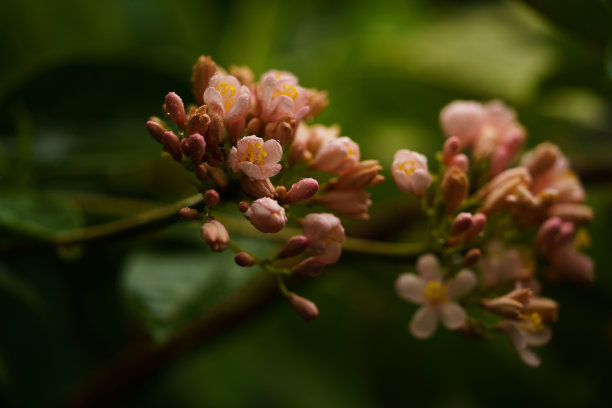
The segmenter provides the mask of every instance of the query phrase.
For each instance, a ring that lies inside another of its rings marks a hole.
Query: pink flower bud
[[[478,213],[473,216],[472,221],[472,226],[465,236],[466,241],[470,241],[478,236],[485,229],[486,223],[487,218],[485,214],[481,213]]]
[[[255,259],[249,254],[245,252],[241,252],[237,254],[236,254],[234,259],[237,265],[244,267],[248,267],[253,265],[255,263]]]
[[[303,231],[309,242],[309,248],[313,254],[320,256],[323,261],[327,264],[335,263],[339,259],[341,252],[341,248],[340,243],[344,241],[345,237],[344,230],[339,219],[332,214],[326,213],[312,213],[303,218],[302,225]]]
[[[441,185],[444,202],[446,206],[446,212],[449,214],[453,213],[467,197],[469,188],[469,181],[465,173],[455,166],[445,172]]]
[[[463,171],[463,172],[467,173],[467,172],[469,168],[469,161],[468,157],[464,154],[459,154],[455,156],[454,156],[448,165],[449,169],[451,167],[456,167]]]
[[[216,206],[219,203],[220,199],[219,194],[216,190],[212,189],[208,189],[204,194],[204,201],[208,207],[212,208]]]
[[[158,121],[154,120],[149,120],[146,124],[146,128],[149,133],[154,139],[160,143],[163,143],[163,137],[164,133],[166,130],[164,128]]]
[[[558,243],[558,238],[562,223],[562,220],[558,217],[552,217],[543,222],[538,232],[536,239],[536,245],[541,251],[545,251],[551,248]]]
[[[549,208],[547,213],[549,216],[558,217],[564,220],[573,222],[578,223],[590,222],[594,216],[592,208],[588,206],[580,204],[570,203],[558,203],[553,205]]]
[[[369,219],[368,209],[372,203],[369,193],[359,189],[354,189],[352,190],[333,190],[325,193],[316,199],[317,202],[327,207],[333,211],[350,217],[355,219],[364,220]]]
[[[247,211],[250,206],[250,204],[246,201],[241,201],[238,206],[239,210],[244,213],[245,212]]]
[[[207,150],[213,154],[217,155],[219,150],[219,145],[221,141],[223,135],[224,129],[224,122],[222,116],[214,112],[209,115],[211,121],[204,136],[205,138]]]
[[[325,141],[314,157],[313,163],[313,167],[326,172],[340,174],[356,166],[360,159],[360,152],[359,145],[347,137],[340,137],[338,138],[330,138]]]
[[[297,265],[293,268],[293,272],[298,275],[315,276],[321,272],[325,265],[325,263],[323,259],[319,257],[308,257],[302,261]]]
[[[515,319],[519,319],[526,305],[530,300],[533,293],[531,289],[524,288],[520,289],[516,289],[502,296],[491,299],[483,299],[482,305],[491,312],[506,318]]]
[[[467,267],[471,266],[475,264],[480,260],[481,256],[481,250],[477,248],[473,248],[468,251],[463,260],[462,265],[463,267]]]
[[[198,105],[204,105],[204,91],[208,88],[211,77],[219,71],[214,61],[208,56],[201,55],[193,67],[193,71],[191,80],[193,88],[193,94]]]
[[[182,152],[189,157],[196,165],[201,163],[205,153],[205,148],[206,144],[205,140],[203,136],[197,133],[195,133],[186,138],[183,139],[180,144]]]
[[[292,186],[287,193],[283,201],[289,204],[299,202],[306,201],[310,199],[315,195],[318,190],[319,186],[318,182],[312,178],[304,178],[296,183],[292,185]]]
[[[206,135],[209,125],[210,127],[211,119],[206,113],[206,106],[204,105],[199,108],[190,114],[187,121],[186,130],[186,135],[191,135],[195,133],[198,133],[203,136]]]
[[[287,220],[284,208],[271,198],[265,197],[254,201],[245,213],[245,215],[256,229],[265,233],[275,233],[281,230],[284,226]]]
[[[301,254],[307,249],[308,245],[308,238],[302,235],[297,235],[299,236],[294,236],[289,239],[286,243],[284,247],[278,256],[280,258],[284,258],[296,256]]]
[[[207,174],[207,170],[205,165],[201,164],[195,167],[195,173],[198,179],[202,180],[206,179]]]
[[[448,165],[454,157],[460,153],[461,149],[461,142],[459,138],[454,135],[446,140],[442,148],[443,162]]]
[[[225,250],[229,241],[229,235],[226,229],[222,223],[218,221],[213,219],[203,224],[200,230],[202,239],[210,246],[213,251],[218,252]]]
[[[398,188],[403,191],[409,192],[421,197],[431,184],[432,178],[428,170],[427,163],[427,159],[424,155],[405,149],[403,149],[396,152],[394,156],[394,160],[392,164],[392,175]]]
[[[531,175],[534,179],[552,169],[555,164],[556,164],[557,160],[563,156],[559,149],[555,144],[548,142],[544,142],[535,147],[534,149],[524,154],[521,160],[521,165],[527,167]]]
[[[463,145],[468,146],[472,144],[477,136],[479,131],[486,116],[486,111],[481,103],[470,101],[454,101],[442,109],[440,116],[440,123],[444,133],[448,136],[456,136],[461,140]]]
[[[193,220],[198,218],[198,210],[187,207],[184,207],[179,211],[179,215],[182,220]]]
[[[554,300],[549,298],[541,297],[530,297],[526,303],[524,311],[526,313],[537,313],[541,316],[542,320],[546,323],[553,323],[557,321],[558,317],[558,312],[559,304]]]
[[[162,141],[163,145],[163,149],[171,155],[176,161],[181,161],[182,157],[179,140],[177,136],[171,131],[164,132]]]
[[[301,317],[306,321],[310,321],[318,317],[318,310],[315,304],[309,300],[300,296],[299,296],[294,293],[290,293],[287,298],[291,306],[297,313]]]
[[[261,180],[266,179],[275,175],[280,171],[282,167],[279,163],[282,157],[282,148],[278,141],[272,139],[264,142],[263,139],[253,135],[241,138],[237,143],[237,146],[233,147],[230,152],[230,163],[232,170],[236,173],[241,171],[251,179]]]
[[[276,192],[274,186],[271,182],[269,178],[258,180],[252,179],[245,175],[241,178],[242,192],[248,196],[255,199],[266,197],[270,198],[274,198]]]
[[[378,174],[382,169],[377,160],[367,160],[360,162],[353,168],[345,172],[336,179],[331,180],[328,184],[327,190],[340,190],[361,189],[379,184],[384,181],[384,176]]]
[[[166,95],[165,99],[165,103],[166,109],[171,119],[182,129],[184,128],[185,124],[185,112],[184,105],[181,98],[174,92],[171,92]]]

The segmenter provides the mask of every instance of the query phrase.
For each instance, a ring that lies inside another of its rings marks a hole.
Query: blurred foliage
[[[387,172],[394,150],[408,148],[431,154],[441,145],[437,112],[452,99],[503,99],[515,106],[530,135],[529,146],[548,139],[560,145],[583,175],[597,217],[590,229],[598,281],[591,289],[559,283],[545,294],[561,301],[561,315],[552,343],[541,351],[544,363],[537,371],[524,367],[504,338],[494,343],[475,342],[441,330],[428,343],[412,339],[405,328],[415,308],[396,298],[390,289],[396,274],[413,268],[404,262],[345,253],[341,264],[327,269],[315,283],[300,282],[303,293],[318,303],[322,316],[307,326],[280,300],[250,322],[155,373],[110,406],[184,407],[439,406],[609,406],[612,356],[612,266],[609,255],[612,206],[610,167],[612,159],[612,10],[609,0],[453,1],[449,0],[304,2],[160,0],[153,1],[4,0],[0,8],[0,162],[0,292],[0,406],[33,407],[51,406],[134,340],[151,335],[162,338],[207,309],[257,272],[232,266],[228,254],[213,257],[198,241],[198,230],[183,223],[161,233],[154,230],[129,239],[55,250],[22,246],[31,238],[121,218],[194,193],[179,166],[159,158],[159,148],[144,131],[144,122],[150,114],[159,114],[164,95],[172,89],[191,102],[189,79],[192,65],[199,54],[210,54],[220,65],[247,64],[258,74],[273,67],[293,71],[305,86],[329,90],[331,105],[317,122],[341,124],[344,133],[360,142],[363,157],[380,159]],[[372,224],[346,222],[348,233],[372,236],[371,228],[411,203],[409,198],[399,196],[391,182],[375,188]],[[383,239],[419,239],[409,220],[395,220],[407,228]],[[250,248],[267,244],[246,239],[241,243]]]

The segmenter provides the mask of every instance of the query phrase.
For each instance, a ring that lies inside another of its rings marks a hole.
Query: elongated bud
[[[190,115],[187,122],[186,131],[188,135],[192,134],[197,133],[204,136],[206,134],[211,122],[210,117],[206,113],[206,106],[204,105],[197,110],[194,114]]]
[[[309,243],[308,238],[302,235],[297,235],[299,236],[294,236],[289,239],[286,243],[284,247],[278,256],[280,258],[284,258],[291,257],[299,255],[304,252],[307,248]]]
[[[195,133],[186,138],[183,139],[180,144],[182,152],[186,155],[197,165],[201,163],[203,159],[205,152],[206,143],[203,136],[197,133]]]
[[[245,127],[245,123],[244,119],[239,119],[235,120],[229,124],[229,130],[230,138],[232,145],[236,145],[238,139],[242,137]]]
[[[460,153],[461,149],[461,142],[459,138],[454,135],[446,140],[443,146],[442,152],[443,158],[443,162],[448,165],[454,157]]]
[[[225,189],[228,183],[227,178],[223,170],[212,166],[207,163],[204,163],[207,173],[221,190]]]
[[[558,217],[564,220],[573,222],[578,223],[583,223],[590,222],[593,218],[594,214],[592,208],[588,206],[580,204],[570,203],[559,203],[551,206],[548,210],[547,214],[552,217]]]
[[[315,195],[318,190],[319,186],[318,182],[312,178],[305,178],[292,185],[292,186],[286,194],[284,201],[289,204],[299,202],[306,201],[310,199]]]
[[[293,270],[294,273],[300,275],[313,276],[317,276],[323,269],[326,263],[319,257],[308,257],[295,266]]]
[[[226,229],[222,223],[216,220],[210,220],[201,226],[201,236],[204,241],[210,246],[212,250],[216,252],[220,252],[226,249],[229,242],[229,235]]]
[[[198,179],[202,180],[206,179],[207,174],[207,170],[205,165],[201,164],[195,167],[195,173]]]
[[[230,65],[229,70],[228,69],[229,74],[237,78],[242,85],[251,86],[254,82],[254,75],[252,71],[248,66],[244,65],[238,66],[234,65]]]
[[[160,143],[163,143],[163,136],[166,130],[164,128],[158,121],[153,120],[149,120],[146,124],[146,128],[149,133],[154,139]]]
[[[362,190],[333,190],[325,193],[316,199],[317,202],[327,207],[333,211],[356,219],[363,220],[369,219],[368,209],[372,202],[370,198],[370,194]]]
[[[271,198],[264,197],[254,201],[245,213],[246,218],[250,221],[252,225],[260,231],[266,233],[275,233],[281,230],[284,226],[287,220],[284,208]]]
[[[548,142],[545,142],[538,145],[531,151],[523,155],[521,165],[526,167],[533,178],[535,178],[544,173],[553,167],[557,160],[562,155],[558,147],[552,143]]]
[[[482,302],[483,306],[488,310],[500,316],[512,319],[516,319],[520,318],[527,302],[529,301],[533,293],[530,289],[525,288],[521,289],[517,289],[503,296],[492,299],[484,299]]]
[[[242,192],[248,196],[255,199],[266,197],[270,198],[274,198],[275,194],[275,189],[269,178],[261,180],[254,180],[245,175],[241,179],[242,188]]]
[[[165,100],[165,106],[168,114],[173,121],[182,129],[185,127],[185,111],[183,102],[179,95],[173,92],[171,92],[166,95]]]
[[[274,138],[280,142],[281,146],[286,146],[290,144],[293,140],[294,134],[293,128],[290,123],[286,122],[279,123],[274,132]]]
[[[258,118],[254,118],[250,120],[246,126],[245,131],[246,134],[251,135],[258,135],[261,124],[261,122]]]
[[[215,113],[210,114],[211,122],[204,137],[207,144],[206,146],[207,150],[215,154],[218,150],[224,128],[223,118],[219,115]]]
[[[171,155],[176,161],[181,161],[182,157],[180,145],[178,138],[174,133],[170,131],[166,131],[163,135],[163,149]]]
[[[463,260],[462,265],[464,267],[469,267],[475,264],[480,260],[481,256],[481,250],[477,248],[473,248],[468,251]]]
[[[192,89],[196,102],[200,105],[204,105],[204,100],[203,95],[208,86],[210,78],[219,70],[213,60],[208,56],[200,56],[193,67],[193,71],[191,80],[192,82]]]
[[[445,174],[442,181],[442,191],[447,213],[452,213],[455,211],[468,195],[469,181],[465,173],[456,167],[451,167]]]
[[[208,207],[212,208],[216,206],[219,203],[220,199],[219,194],[216,190],[212,189],[208,189],[204,194],[204,201]]]
[[[184,207],[179,211],[179,215],[181,219],[186,220],[193,220],[198,218],[198,210],[187,207]]]
[[[241,252],[237,254],[236,254],[234,259],[237,265],[244,267],[248,267],[253,265],[255,263],[255,259],[249,254],[246,252]]]
[[[525,307],[525,313],[537,313],[541,316],[543,321],[547,323],[553,323],[557,321],[558,317],[558,312],[559,304],[555,301],[553,299],[541,297],[532,297],[527,303]]]
[[[341,174],[339,178],[333,180],[328,183],[327,190],[338,190],[342,189],[346,190],[351,189],[361,189],[379,184],[384,181],[384,176],[378,174],[382,169],[377,160],[367,160],[359,162],[356,166]]]
[[[310,109],[305,119],[309,119],[313,118],[323,111],[329,104],[328,94],[327,91],[319,91],[315,89],[306,89],[308,98],[308,105]]]
[[[558,238],[562,223],[562,220],[558,217],[552,217],[543,222],[538,232],[536,239],[536,247],[542,251],[545,251],[549,249],[553,246],[558,243]]]
[[[472,226],[465,236],[466,241],[470,241],[478,236],[485,229],[486,223],[487,218],[485,214],[481,213],[478,213],[473,216],[472,221]]]
[[[466,212],[462,212],[456,216],[450,231],[451,235],[455,236],[460,235],[468,231],[472,227],[473,223],[473,218],[471,213]]]
[[[448,165],[448,167],[456,167],[463,171],[466,174],[469,168],[469,161],[468,157],[464,154],[458,154],[451,159]]]
[[[314,303],[309,300],[294,293],[290,293],[287,297],[287,299],[291,306],[296,312],[296,313],[306,321],[310,321],[318,317],[318,309]]]

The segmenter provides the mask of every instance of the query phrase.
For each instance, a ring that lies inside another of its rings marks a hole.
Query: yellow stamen
[[[282,87],[283,91],[277,91],[273,94],[273,98],[278,96],[280,95],[284,95],[289,96],[292,100],[296,100],[298,96],[298,92],[294,86],[288,84],[284,84]]]
[[[336,226],[332,228],[330,232],[327,236],[323,238],[323,242],[327,245],[329,245],[336,242],[339,242],[341,238],[341,234],[340,227]]]
[[[447,287],[439,281],[429,281],[426,286],[424,293],[424,297],[432,304],[436,304],[444,302],[448,300],[447,291]]]
[[[403,162],[399,165],[399,170],[404,172],[407,176],[411,176],[416,170],[416,161],[411,159]]]
[[[264,159],[268,154],[264,151],[262,143],[257,143],[253,144],[249,143],[247,149],[243,154],[240,160],[240,162],[248,161],[255,164],[262,165],[264,164]]]
[[[536,312],[532,312],[525,315],[524,320],[520,327],[521,329],[526,331],[530,333],[535,333],[541,331],[544,327],[542,320],[542,318],[540,314]]]
[[[225,112],[228,112],[234,104],[236,100],[235,96],[236,94],[236,88],[231,84],[224,82],[218,84],[216,88],[220,93],[225,100],[224,104]]]

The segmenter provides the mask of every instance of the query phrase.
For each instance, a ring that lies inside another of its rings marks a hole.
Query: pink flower
[[[237,143],[237,147],[232,147],[230,154],[230,164],[233,171],[236,172],[243,171],[249,178],[257,180],[262,180],[275,175],[279,172],[282,167],[279,162],[282,156],[282,148],[278,141],[272,139],[264,142],[262,139],[253,135],[241,138]]]
[[[432,254],[425,254],[418,258],[416,268],[421,276],[411,273],[404,273],[397,278],[395,285],[398,295],[404,299],[422,305],[414,315],[410,323],[410,331],[414,337],[422,339],[429,337],[435,332],[439,318],[445,327],[451,330],[455,330],[464,326],[468,320],[464,308],[452,299],[465,295],[475,287],[477,281],[473,272],[468,269],[461,270],[455,277],[444,282],[442,269],[437,258]]]
[[[309,248],[313,254],[318,256],[327,264],[335,263],[339,259],[341,252],[341,243],[345,238],[344,230],[339,219],[332,214],[326,213],[310,213],[302,220],[302,226],[304,234],[308,239]]]
[[[521,251],[517,248],[507,247],[499,240],[491,240],[484,249],[483,256],[478,264],[481,270],[484,283],[489,286],[494,286],[518,280],[527,280],[531,278],[533,274],[533,262],[526,251]]]
[[[541,361],[538,355],[529,348],[529,346],[542,346],[549,342],[552,335],[552,330],[548,326],[544,324],[542,317],[539,312],[529,312],[524,314],[524,319],[521,321],[505,321],[500,324],[500,329],[504,331],[521,358],[526,364],[532,367],[538,367]]]
[[[430,173],[428,172],[427,159],[424,155],[405,149],[403,149],[396,152],[392,166],[392,175],[399,189],[403,191],[410,192],[421,197],[430,185],[432,180]]]
[[[209,86],[204,93],[204,100],[206,105],[219,113],[227,124],[244,118],[250,106],[250,102],[251,94],[248,87],[241,85],[236,77],[229,75],[224,75],[217,73],[210,79]]]
[[[462,101],[458,100],[451,103],[444,107],[440,113],[440,123],[444,133],[448,136],[454,136],[459,138],[464,146],[470,146],[477,137],[481,126],[486,116],[486,111],[482,104],[474,101]]]
[[[260,118],[265,122],[274,122],[284,118],[290,118],[299,121],[309,112],[308,99],[308,95],[306,90],[298,85],[297,77],[287,72],[281,71],[269,71],[264,73],[256,90]]]
[[[359,145],[353,141],[348,137],[340,137],[338,138],[330,138],[325,141],[320,148],[314,158],[313,167],[326,172],[340,174],[351,169],[357,165],[360,159],[360,152]]]
[[[245,215],[256,229],[265,233],[275,233],[281,230],[284,226],[287,220],[285,213],[285,209],[274,200],[267,197],[257,199],[253,202],[245,213]]]

